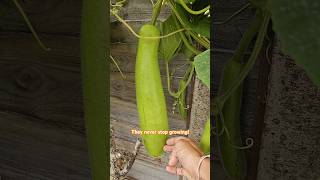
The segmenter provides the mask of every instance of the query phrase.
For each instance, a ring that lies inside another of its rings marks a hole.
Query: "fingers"
[[[166,166],[166,171],[172,174],[176,174],[176,167],[170,166]]]
[[[174,152],[172,152],[169,159],[168,166],[176,166],[178,162],[178,158],[176,156]]]
[[[174,146],[170,146],[166,145],[167,146],[163,146],[165,147],[163,148],[165,152],[172,152],[170,155],[169,161],[168,164],[170,166],[175,166],[177,164],[178,160],[178,158],[176,156],[176,152],[174,150]]]
[[[185,176],[189,179],[192,179],[189,177],[191,177],[187,171],[183,168],[179,168],[172,166],[167,166],[166,168],[167,172],[171,173],[172,174],[183,176]]]
[[[166,144],[163,148],[164,151],[170,153],[168,152],[172,152],[174,150],[174,146],[167,145]]]
[[[200,155],[203,155],[203,153],[199,147],[198,147],[197,143],[193,140],[189,138],[183,137],[179,138],[178,140],[178,137],[175,141],[176,145],[179,141],[179,140],[183,140],[187,141],[187,143],[193,147],[195,151],[196,150]]]
[[[183,140],[181,139],[189,141],[189,139],[185,137],[180,136],[178,137],[174,137],[167,140],[166,143],[167,145],[171,145],[171,146],[175,145],[178,140]]]

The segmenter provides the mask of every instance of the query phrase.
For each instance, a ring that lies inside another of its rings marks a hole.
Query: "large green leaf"
[[[210,49],[207,50],[201,53],[194,58],[194,63],[193,61],[195,68],[196,72],[198,77],[206,86],[210,88]]]
[[[309,76],[317,86],[320,86],[320,0],[270,0],[268,4],[268,9],[272,12],[273,28],[280,40],[281,48],[284,53],[289,55],[295,60],[297,64],[303,67]]]
[[[177,33],[175,34],[161,39],[159,47],[159,54],[160,58],[166,60],[166,61],[170,61],[174,56],[179,48],[181,44],[181,36]],[[160,30],[162,36],[173,32],[177,30],[175,25],[174,20],[172,16],[169,16],[167,20],[163,22],[160,22],[159,26]]]

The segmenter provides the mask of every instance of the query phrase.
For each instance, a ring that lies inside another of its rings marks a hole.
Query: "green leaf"
[[[295,61],[299,65],[304,68],[308,75],[318,87],[320,84],[320,35],[320,4],[319,0],[270,0],[268,4],[268,8],[272,14],[273,28],[280,40],[281,46],[282,51],[286,54],[290,55]]]
[[[194,23],[195,24],[191,24],[191,27],[195,33],[199,34],[208,38],[210,38],[210,18],[205,17],[203,18],[199,21]]]
[[[198,77],[206,86],[210,88],[210,49],[208,49],[195,57],[194,60],[193,64],[194,64],[196,72]]]
[[[164,61],[169,61],[174,57],[180,46],[182,41],[180,36],[177,32],[176,34],[169,36],[160,40],[159,50],[159,54],[160,58],[166,60]],[[174,25],[174,20],[172,16],[169,16],[167,20],[163,22],[160,22],[159,27],[160,27],[160,31],[162,36],[173,32],[177,30],[175,24]]]

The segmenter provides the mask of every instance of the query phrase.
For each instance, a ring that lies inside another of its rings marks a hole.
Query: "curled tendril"
[[[225,123],[222,111],[219,104],[215,100],[214,103],[216,107],[218,112],[219,118],[216,118],[221,121],[222,127],[220,132],[216,132],[213,130],[218,129],[217,127],[213,127],[212,131],[214,135],[218,136],[222,136],[225,133],[227,137],[228,141],[228,145],[235,149],[243,150],[251,148],[254,144],[254,142],[253,138],[246,138],[245,145],[246,146],[241,146],[235,145],[231,143],[230,142],[230,134],[228,129],[225,125]]]
[[[252,147],[253,147],[254,143],[254,142],[253,138],[246,138],[245,144],[247,145],[243,146],[239,146],[235,145],[229,143],[230,146],[236,149],[243,150],[248,149]]]

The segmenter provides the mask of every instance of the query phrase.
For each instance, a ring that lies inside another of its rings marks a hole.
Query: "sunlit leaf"
[[[196,72],[198,77],[206,86],[210,88],[210,49],[208,49],[195,57],[193,62],[195,67]]]

